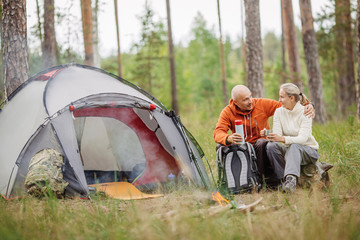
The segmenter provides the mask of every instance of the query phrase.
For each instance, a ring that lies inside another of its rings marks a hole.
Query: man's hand
[[[313,120],[315,117],[315,110],[312,104],[307,104],[306,106],[305,104],[304,115],[307,117],[311,117]]]
[[[239,144],[241,143],[243,139],[241,135],[237,133],[233,133],[233,134],[228,136],[227,139],[227,143],[230,144]]]

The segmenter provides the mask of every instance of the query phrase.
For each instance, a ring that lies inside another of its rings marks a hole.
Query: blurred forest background
[[[138,7],[144,9],[138,19],[142,26],[141,32],[137,33],[139,37],[128,51],[121,51],[120,44],[121,40],[118,36],[118,51],[105,58],[100,58],[98,43],[98,13],[103,6],[112,7],[117,6],[117,0],[112,1],[96,0],[81,0],[66,1],[69,5],[57,10],[54,6],[54,0],[36,1],[37,24],[30,26],[31,31],[27,32],[26,0],[2,0],[0,7],[1,21],[1,64],[2,68],[0,85],[1,99],[6,99],[12,91],[29,77],[51,66],[73,62],[96,66],[122,77],[146,90],[158,99],[169,109],[174,109],[177,113],[186,117],[196,117],[200,121],[215,120],[229,99],[232,87],[238,84],[246,84],[252,91],[254,97],[263,97],[277,99],[279,86],[284,82],[293,82],[299,85],[315,105],[317,116],[316,121],[320,123],[356,115],[359,108],[359,92],[356,96],[358,73],[357,75],[359,52],[358,43],[359,27],[358,2],[349,0],[329,0],[320,13],[315,16],[311,15],[311,1],[278,0],[282,10],[282,24],[283,34],[279,36],[272,32],[260,34],[259,1],[243,0],[241,4],[244,13],[241,17],[243,21],[241,27],[247,36],[241,36],[235,41],[231,41],[229,36],[223,36],[221,30],[221,1],[217,0],[219,32],[214,30],[200,12],[193,20],[189,44],[173,44],[171,25],[171,8],[169,0],[162,1],[167,8],[167,19],[160,19],[155,17],[157,13],[152,10],[151,0]],[[81,36],[80,43],[84,45],[84,49],[76,49],[75,45],[61,46],[56,41],[56,26],[66,23],[70,29],[73,21],[82,21],[82,30],[63,32],[71,43],[74,33]],[[300,4],[302,27],[295,26],[292,4]],[[69,16],[65,10],[75,5],[81,5],[82,16]],[[28,39],[37,39],[41,45],[28,47]],[[117,37],[121,28],[116,20]],[[114,13],[118,20],[118,11],[114,7]],[[319,27],[315,33],[313,21]]]

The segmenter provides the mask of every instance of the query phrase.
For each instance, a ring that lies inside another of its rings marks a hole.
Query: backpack
[[[218,188],[222,193],[227,194],[236,194],[246,192],[250,192],[254,189],[258,192],[261,187],[261,180],[256,161],[256,155],[253,146],[249,143],[245,142],[247,143],[239,145],[221,146],[217,151],[218,179]]]
[[[24,184],[28,194],[32,195],[36,197],[42,197],[50,193],[50,192],[61,198],[63,196],[65,189],[68,184],[63,178],[63,157],[60,153],[53,149],[43,149],[37,153],[32,157],[30,161],[29,168]]]

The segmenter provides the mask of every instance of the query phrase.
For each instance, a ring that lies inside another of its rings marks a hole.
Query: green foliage
[[[75,50],[70,47],[65,48],[61,46],[58,45],[57,48],[57,58],[56,60],[57,64],[61,65],[62,64],[70,63],[74,62],[82,64],[83,63],[83,59]]]
[[[28,53],[29,57],[29,76],[32,76],[44,70],[43,65],[41,51],[39,48],[32,48],[34,49],[30,49]],[[62,47],[58,47],[57,52],[57,62],[59,65],[73,62],[80,63],[80,65],[83,61],[80,55],[78,54],[74,51],[69,48],[63,50]]]
[[[281,58],[281,43],[277,37],[273,32],[269,32],[264,36],[263,43],[263,58],[264,62],[270,63],[270,64],[275,62],[277,59]]]
[[[223,100],[220,70],[219,47],[219,42],[213,29],[208,29],[205,19],[199,12],[193,21],[191,33],[191,40],[187,48],[178,48],[176,53],[177,75],[179,82],[178,88],[179,92],[180,112],[188,111],[190,108],[199,114],[204,116],[214,114],[218,108],[223,106]],[[229,56],[232,47],[228,38],[224,45],[226,63],[229,64]],[[231,68],[227,68],[227,73],[228,77],[231,77]]]
[[[337,95],[338,87],[337,83],[336,62],[336,48],[334,27],[335,25],[335,1],[331,0],[328,5],[325,5],[321,12],[318,16],[314,17],[314,21],[319,25],[319,29],[316,34],[320,61],[320,65],[322,70],[323,86],[323,91],[325,103],[325,107],[329,113],[330,120],[334,114],[337,110],[337,104],[333,104],[337,101]]]
[[[153,11],[150,7],[146,1],[144,12],[142,16],[138,17],[142,25],[141,33],[140,35],[141,37],[139,41],[133,45],[133,48],[136,52],[136,61],[137,63],[133,71],[134,78],[137,79],[139,86],[144,89],[151,93],[157,87],[152,85],[154,85],[155,79],[159,78],[156,71],[153,70],[162,65],[162,60],[166,59],[167,55],[167,51],[162,51],[166,46],[166,33],[164,29],[164,24],[160,21],[155,21],[155,15]]]
[[[337,46],[335,32],[335,0],[329,0],[327,4],[323,7],[321,12],[314,18],[314,22],[319,26],[319,30],[316,33],[320,61],[320,65],[322,70],[323,84],[323,89],[325,104],[328,114],[328,119],[342,119],[341,115],[337,114],[339,111],[337,102],[339,102],[338,94],[341,90],[338,85],[337,60],[336,49],[340,48]],[[353,33],[352,40],[353,38],[354,59],[356,59],[357,48],[355,39],[357,30],[356,21],[356,8],[353,7],[356,6],[355,1],[350,1],[351,5],[351,15],[353,16],[352,25]],[[348,112],[352,113],[356,112],[355,106],[351,106],[348,110]]]

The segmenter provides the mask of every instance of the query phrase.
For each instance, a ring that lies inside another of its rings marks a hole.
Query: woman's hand
[[[267,137],[268,140],[276,142],[280,142],[285,143],[285,139],[284,137],[279,135],[275,133],[269,133],[269,135]]]
[[[265,136],[265,132],[266,128],[262,129],[264,130],[260,130],[260,136],[263,136],[261,137]]]

